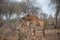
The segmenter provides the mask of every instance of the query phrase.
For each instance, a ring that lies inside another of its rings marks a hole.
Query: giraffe
[[[38,22],[38,24],[42,29],[43,32],[44,28],[44,21],[39,19],[35,16],[31,16],[28,14],[24,17],[23,17],[27,22],[27,26],[29,26],[31,20],[32,21],[33,21],[35,28],[37,24]],[[43,33],[44,35],[44,32]]]

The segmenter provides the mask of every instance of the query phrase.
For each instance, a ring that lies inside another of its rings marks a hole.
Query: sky
[[[50,0],[37,0],[37,1],[39,5],[43,11],[43,12],[49,14],[47,15],[52,15],[52,17],[55,13],[55,8],[54,10],[55,6],[54,8],[55,5],[49,5],[51,4]]]
[[[55,5],[49,5],[51,4],[50,0],[36,0],[37,5],[41,8],[43,12],[49,15],[50,15],[54,16],[55,12]],[[22,0],[18,0],[18,3],[19,2],[23,1]],[[16,1],[17,1],[17,0],[16,0]]]

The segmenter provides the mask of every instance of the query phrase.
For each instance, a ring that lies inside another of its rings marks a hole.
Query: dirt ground
[[[39,33],[36,33],[35,37],[36,36],[35,38],[34,36],[32,37],[31,35],[30,39],[26,39],[29,40],[60,40],[60,30],[57,30],[57,32],[54,30],[45,30],[45,36],[43,38],[42,33],[43,32]]]

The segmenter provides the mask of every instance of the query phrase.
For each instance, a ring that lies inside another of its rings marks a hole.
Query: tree
[[[38,12],[39,8],[33,4],[36,2],[33,0],[34,1],[29,0],[24,2],[24,1],[17,3],[18,2],[14,2],[7,0],[1,0],[1,3],[0,8],[1,12],[0,13],[4,14],[4,16],[5,14],[7,19],[10,18],[11,14],[16,13],[18,18],[21,12],[27,13],[27,12],[31,15],[35,15],[36,16]]]
[[[58,13],[59,15],[60,7],[60,0],[56,0],[56,15],[55,13],[56,17],[55,20],[56,18],[55,30],[57,26],[57,25]]]
[[[26,0],[25,2],[28,7],[27,12],[31,15],[38,16],[38,11],[40,8],[39,7],[34,4],[36,4],[36,0]]]
[[[41,13],[40,16],[41,19],[46,20],[48,16],[49,15],[45,13]]]
[[[8,9],[9,5],[8,2],[10,1],[6,0],[2,0],[1,2],[0,0],[0,14],[2,14],[7,16],[7,12],[10,11]]]
[[[56,5],[56,9],[55,18],[55,29],[58,29],[57,28],[58,16],[60,9],[60,0],[53,0],[52,3]],[[56,31],[57,31],[58,30],[56,30]]]

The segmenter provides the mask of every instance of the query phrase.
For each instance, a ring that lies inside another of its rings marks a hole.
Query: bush
[[[48,21],[44,21],[44,26],[48,26]]]
[[[16,21],[16,19],[10,19],[11,24],[12,23],[15,23]]]

